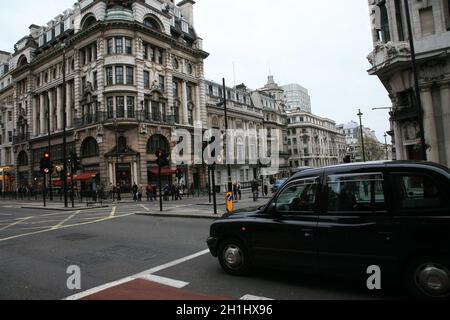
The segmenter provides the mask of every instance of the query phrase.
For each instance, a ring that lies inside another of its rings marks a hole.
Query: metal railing
[[[97,124],[114,121],[114,120],[121,121],[130,121],[141,122],[158,123],[174,125],[176,122],[176,117],[173,115],[169,115],[158,113],[153,113],[146,111],[139,111],[127,112],[125,118],[125,114],[119,114],[116,118],[114,114],[106,112],[99,112],[91,114],[86,114],[81,117],[75,119],[74,123],[76,127],[82,127],[88,125]]]

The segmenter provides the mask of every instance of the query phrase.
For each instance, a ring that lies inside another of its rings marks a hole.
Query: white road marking
[[[77,211],[71,215],[52,228],[54,230],[61,228],[64,224],[64,223],[68,221],[80,213],[82,211]]]
[[[78,300],[83,298],[105,290],[140,278],[146,278],[150,276],[154,273],[167,269],[185,262],[191,260],[209,253],[209,250],[205,250],[191,255],[150,269],[132,276],[127,277],[120,280],[99,286],[85,291],[71,296],[64,299],[65,300]]]
[[[113,207],[111,213],[110,214],[110,218],[114,217],[116,212],[116,207]]]
[[[146,206],[141,204],[140,206],[148,212],[150,212],[150,209],[146,207]]]
[[[268,301],[275,300],[269,298],[256,296],[252,295],[246,295],[242,297],[241,296],[240,300],[255,301]]]
[[[186,287],[190,283],[163,277],[162,277],[154,275],[145,275],[140,278],[149,281],[154,282],[172,287],[179,289]]]
[[[12,214],[6,214],[0,213],[0,216],[12,216]]]
[[[0,242],[11,240],[27,236],[39,234],[54,231],[63,229],[71,227],[81,226],[84,225],[97,223],[124,217],[134,215],[137,213],[129,213],[131,214],[126,214],[118,216],[116,216],[112,218],[106,217],[108,218],[101,219],[94,221],[87,222],[69,225],[62,226],[58,229],[49,228],[49,229],[34,232],[17,235],[6,238],[0,239]]]
[[[27,220],[33,218],[31,217],[27,217],[25,218],[19,219],[19,220],[15,222],[5,226],[1,228],[0,227],[0,231],[6,230],[7,229],[11,227],[19,224]]]

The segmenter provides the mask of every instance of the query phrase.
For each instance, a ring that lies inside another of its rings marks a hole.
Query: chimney
[[[184,17],[188,22],[191,27],[193,27],[194,23],[194,19],[193,6],[195,3],[195,1],[191,0],[184,0],[180,2],[176,5],[180,8],[182,14]]]

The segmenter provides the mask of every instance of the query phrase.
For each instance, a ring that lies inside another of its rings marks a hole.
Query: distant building
[[[319,117],[310,113],[298,110],[286,111],[288,118],[288,146],[290,154],[289,160],[291,168],[304,167],[318,167],[338,164],[342,163],[346,153],[346,145],[344,135],[339,132],[334,121],[326,118]]]
[[[289,84],[281,87],[284,91],[285,106],[286,110],[292,110],[299,109],[304,112],[311,112],[311,99],[309,93],[307,89],[298,84]]]

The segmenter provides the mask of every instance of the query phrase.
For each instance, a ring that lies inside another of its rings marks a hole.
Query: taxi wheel
[[[238,276],[248,275],[250,269],[250,262],[247,248],[245,246],[241,241],[237,239],[230,238],[226,239],[220,243],[218,252],[218,256],[220,264],[226,273],[233,275]]]
[[[450,299],[450,261],[444,257],[434,256],[432,257],[424,257],[416,259],[410,264],[405,275],[405,284],[409,294],[415,299],[438,300],[446,300]]]

